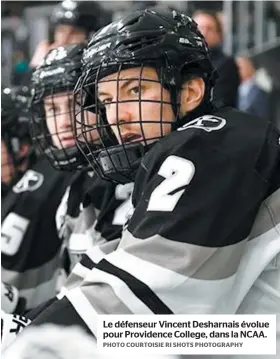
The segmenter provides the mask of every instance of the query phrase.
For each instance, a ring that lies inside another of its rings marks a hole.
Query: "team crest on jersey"
[[[206,115],[198,118],[189,122],[178,129],[178,131],[182,131],[191,128],[196,128],[204,130],[208,132],[216,131],[222,129],[226,124],[226,120],[220,117],[218,117],[211,115]]]
[[[28,170],[25,174],[20,180],[13,188],[14,193],[20,193],[28,191],[31,192],[37,190],[42,184],[44,180],[44,176],[42,174],[32,170]]]

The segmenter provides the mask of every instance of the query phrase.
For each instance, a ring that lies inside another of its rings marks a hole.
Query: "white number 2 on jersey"
[[[191,181],[193,177],[195,172],[195,168],[194,164],[190,161],[186,159],[173,155],[166,158],[166,160],[162,164],[158,172],[159,175],[166,179],[158,185],[151,194],[147,209],[147,211],[173,211],[176,205],[183,194],[185,190],[185,188],[182,189],[173,194],[169,194],[178,189],[188,185]]]
[[[1,252],[7,255],[11,256],[16,254],[24,237],[30,221],[27,219],[15,213],[9,213],[7,217],[3,220],[1,231]]]
[[[121,225],[121,226],[125,224],[127,220],[127,215],[129,212],[132,206],[131,197],[131,195],[133,191],[134,183],[127,183],[129,184],[122,185],[120,184],[116,186],[115,192],[115,196],[117,200],[123,200],[124,202],[115,210],[114,217],[112,223],[114,225]]]

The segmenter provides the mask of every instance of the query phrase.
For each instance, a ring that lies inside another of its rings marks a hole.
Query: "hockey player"
[[[2,188],[5,181],[7,190],[1,204],[1,273],[3,282],[1,287],[2,309],[7,312],[14,312],[21,313],[38,305],[56,294],[56,283],[60,266],[60,258],[59,254],[61,243],[56,233],[55,220],[55,213],[66,185],[68,175],[56,173],[45,159],[36,157],[32,146],[29,131],[30,116],[27,111],[30,98],[30,92],[27,88],[3,89],[2,96],[2,118],[1,122],[2,134],[1,138],[2,146]]]
[[[15,87],[13,88],[4,88],[1,92],[1,190],[2,200],[7,193],[10,187],[12,187],[14,183],[18,181],[28,166],[35,158],[31,144],[31,140],[29,132],[27,106],[31,96],[30,91],[27,87]]]

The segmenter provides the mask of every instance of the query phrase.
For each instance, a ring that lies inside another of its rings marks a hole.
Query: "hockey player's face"
[[[205,38],[209,47],[211,48],[217,45],[222,41],[222,37],[221,30],[218,25],[216,20],[210,15],[209,15],[202,12],[201,13],[195,14],[193,18],[194,20],[198,25],[198,27],[201,32]]]
[[[72,112],[73,106],[73,98],[72,94],[68,93],[60,93],[55,95],[49,96],[44,99],[44,106],[46,118],[46,121],[49,132],[52,137],[52,141],[55,146],[60,149],[63,148],[67,148],[75,146],[75,142],[74,137],[72,126],[73,122],[73,116]]]
[[[73,101],[74,101],[72,93],[62,93],[55,95],[46,97],[44,100],[44,105],[46,117],[46,121],[49,132],[52,138],[52,141],[55,146],[60,149],[63,148],[69,148],[75,146],[74,132],[73,129],[73,120],[74,116],[73,109]],[[96,115],[85,110],[84,114],[84,118],[85,124],[89,125],[95,125],[96,121]],[[77,125],[76,129],[78,136],[81,131]],[[92,132],[90,135],[92,136]]]
[[[13,166],[6,146],[3,140],[1,140],[1,182],[6,183],[4,184],[9,184],[12,179],[13,176],[15,171]]]
[[[98,88],[98,95],[99,99],[105,106],[107,119],[115,135],[120,143],[141,142],[148,144],[165,135],[171,131],[171,125],[175,118],[171,105],[170,94],[161,84],[155,69],[148,67],[141,68],[132,68],[108,76],[99,81]]]
[[[63,46],[67,44],[76,44],[81,43],[86,41],[86,35],[84,31],[78,29],[71,25],[61,24],[56,27],[54,35],[54,42],[56,46],[56,47],[61,46]]]

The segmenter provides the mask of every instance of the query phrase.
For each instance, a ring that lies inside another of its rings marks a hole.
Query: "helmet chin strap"
[[[170,98],[172,109],[176,119],[179,117],[180,109],[180,92],[182,83],[182,79],[180,73],[176,70],[173,68],[167,67],[162,73],[162,67],[160,68],[156,68],[156,70],[157,74],[162,86],[170,93]]]

